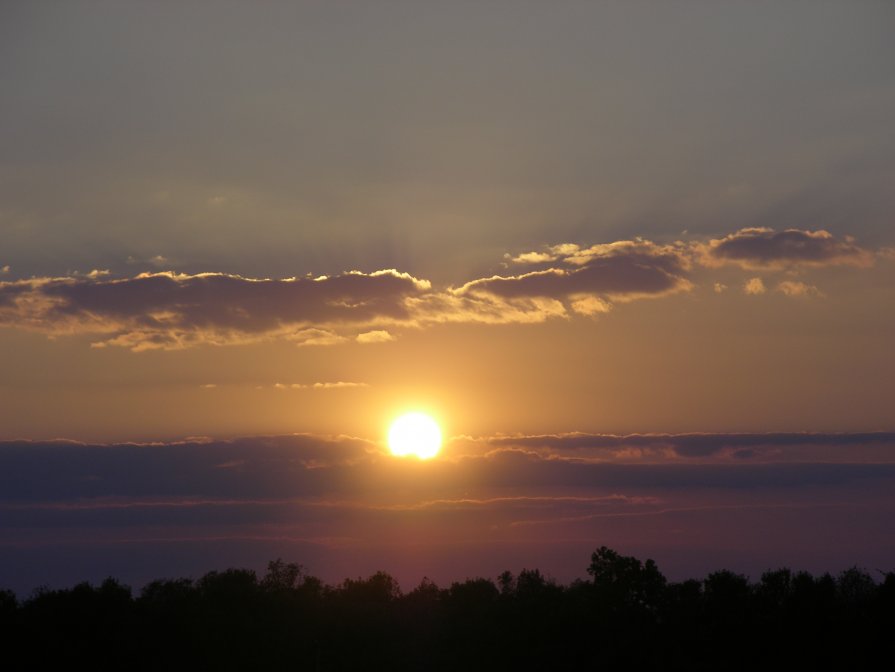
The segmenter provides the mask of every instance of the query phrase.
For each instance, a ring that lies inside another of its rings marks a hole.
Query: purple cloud
[[[582,313],[606,312],[613,302],[623,302],[641,298],[657,297],[688,290],[693,286],[686,276],[690,265],[686,250],[675,246],[660,246],[647,241],[624,241],[582,249],[578,245],[565,244],[552,247],[545,253],[533,252],[521,254],[512,260],[518,263],[539,264],[554,262],[559,265],[518,275],[483,278],[466,283],[455,292],[460,295],[484,295],[509,300],[541,298],[569,303],[572,311]]]
[[[782,269],[786,267],[848,265],[865,267],[873,264],[873,255],[857,245],[851,237],[838,238],[823,229],[817,231],[790,229],[778,232],[768,228],[746,228],[719,239],[714,239],[700,246],[703,263],[712,266],[727,264],[735,264],[747,269]]]
[[[501,571],[508,562],[535,562],[569,580],[584,570],[586,556],[598,544],[645,549],[659,558],[701,558],[700,542],[743,562],[743,549],[757,554],[749,566],[761,571],[769,557],[780,563],[807,558],[822,564],[868,562],[887,557],[892,531],[895,433],[854,434],[554,435],[457,440],[448,444],[444,457],[426,462],[392,459],[375,443],[347,437],[283,436],[144,444],[87,444],[72,442],[0,442],[0,572],[24,592],[39,584],[101,579],[111,572],[130,582],[242,564],[261,564],[273,557],[293,557],[330,581],[385,568],[414,585],[423,574],[455,581],[466,572]],[[666,447],[640,462],[617,460],[613,448],[634,445]]]
[[[630,434],[624,435],[576,433],[498,437],[486,439],[491,446],[527,449],[548,449],[568,455],[590,450],[613,452],[623,452],[633,448],[646,451],[655,456],[661,456],[671,452],[680,457],[705,457],[738,450],[765,448],[764,452],[753,450],[749,453],[739,453],[739,457],[767,455],[777,451],[799,447],[814,450],[830,448],[882,446],[895,447],[895,432],[831,433],[792,432],[788,433],[728,433]],[[829,459],[825,453],[823,459]]]
[[[707,243],[662,245],[639,239],[583,247],[567,243],[507,258],[532,270],[527,272],[473,279],[457,287],[434,289],[430,282],[393,269],[369,273],[353,272],[315,278],[257,279],[221,273],[190,274],[167,272],[144,273],[131,278],[111,278],[106,272],[0,281],[0,326],[28,329],[54,335],[95,334],[94,347],[119,346],[133,350],[180,349],[204,344],[225,345],[281,338],[305,346],[387,342],[396,339],[396,330],[448,323],[525,324],[578,315],[593,316],[609,312],[617,304],[647,298],[659,298],[693,289],[689,276],[695,258],[709,266],[733,263],[748,268],[775,269],[794,266],[839,264],[870,265],[874,257],[847,238],[839,239],[824,231],[747,229]],[[777,284],[777,289],[788,296],[822,295],[814,286],[793,279]],[[765,286],[755,277],[746,287],[758,292]]]
[[[369,274],[354,272],[330,277],[269,280],[214,273],[199,274],[149,273],[126,279],[78,277],[32,279],[0,284],[0,323],[54,333],[97,333],[109,335],[96,345],[121,345],[137,350],[157,348],[174,349],[205,343],[220,344],[246,342],[279,335],[305,344],[309,330],[318,342],[323,334],[331,342],[340,340],[327,327],[358,327],[411,320],[405,299],[429,290],[429,283],[390,269]]]

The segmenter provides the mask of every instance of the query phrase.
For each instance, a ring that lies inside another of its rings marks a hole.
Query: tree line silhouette
[[[87,663],[94,669],[166,670],[599,670],[746,670],[769,665],[796,669],[869,666],[879,655],[888,660],[891,634],[895,631],[895,572],[882,573],[879,582],[863,569],[851,568],[835,577],[781,569],[764,573],[758,582],[724,569],[699,580],[668,582],[651,559],[644,562],[602,546],[592,554],[587,578],[561,586],[536,569],[502,573],[496,580],[474,578],[442,588],[427,579],[405,594],[385,571],[331,586],[310,575],[300,565],[275,559],[262,577],[245,568],[210,572],[198,579],[155,579],[136,595],[112,577],[97,586],[85,583],[61,590],[38,589],[22,602],[10,591],[0,591],[0,625],[8,661],[22,661],[5,669],[43,669],[49,665]]]

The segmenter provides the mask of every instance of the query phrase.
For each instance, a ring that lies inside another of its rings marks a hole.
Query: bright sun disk
[[[442,439],[441,432],[436,421],[424,413],[415,412],[402,415],[393,422],[389,430],[388,439],[389,447],[393,455],[403,457],[412,455],[422,459],[428,459],[434,457],[440,450]]]

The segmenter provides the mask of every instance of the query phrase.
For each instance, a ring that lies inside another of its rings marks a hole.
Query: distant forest
[[[602,546],[592,554],[587,579],[560,586],[536,569],[502,573],[495,581],[477,577],[442,588],[427,580],[405,594],[385,571],[331,586],[306,573],[300,565],[277,560],[270,562],[264,577],[244,568],[210,572],[199,579],[168,579],[149,582],[136,597],[128,587],[111,578],[96,586],[84,583],[62,590],[39,589],[22,602],[10,591],[0,591],[0,631],[5,651],[5,669],[46,669],[50,665],[84,663],[92,670],[445,670],[752,670],[760,668],[870,669],[891,658],[895,618],[895,571],[874,576],[855,567],[833,577],[781,569],[764,573],[757,583],[724,569],[699,580],[668,582],[651,559],[644,562]]]

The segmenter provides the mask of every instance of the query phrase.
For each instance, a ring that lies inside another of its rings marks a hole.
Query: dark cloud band
[[[822,433],[794,432],[790,433],[694,433],[672,434],[630,434],[624,435],[576,433],[511,437],[499,437],[488,439],[490,445],[533,449],[544,448],[560,451],[579,451],[590,449],[617,451],[630,448],[647,449],[655,451],[670,450],[679,456],[690,457],[701,457],[713,455],[726,451],[762,448],[779,449],[790,447],[852,447],[872,445],[888,445],[895,448],[895,432],[835,433]]]
[[[718,434],[546,435],[457,440],[446,447],[444,458],[426,463],[391,459],[377,444],[356,438],[292,435],[228,440],[147,444],[85,444],[73,442],[0,442],[0,503],[122,497],[141,499],[156,497],[250,499],[319,497],[354,498],[363,493],[416,492],[428,500],[470,490],[607,487],[612,486],[733,485],[745,487],[766,482],[795,483],[895,475],[895,432],[839,434]],[[656,451],[646,461],[612,460],[613,452],[634,447]],[[761,449],[762,460],[728,460],[727,452]],[[841,450],[840,460],[830,462],[826,449]],[[879,450],[888,451],[889,458],[881,461]],[[587,455],[592,448],[604,454]]]

